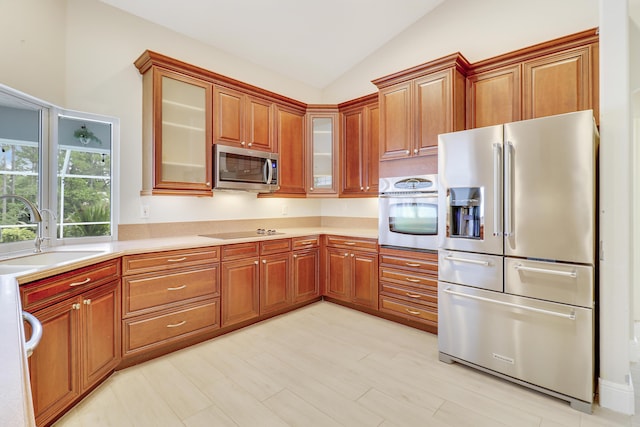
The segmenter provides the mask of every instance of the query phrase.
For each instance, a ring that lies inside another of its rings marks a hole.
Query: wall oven
[[[379,215],[379,245],[388,246],[413,249],[438,251],[438,175],[427,175],[386,178],[380,178]]]

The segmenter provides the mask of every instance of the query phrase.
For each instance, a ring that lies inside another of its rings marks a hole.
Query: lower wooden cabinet
[[[37,426],[47,425],[71,407],[78,398],[114,370],[119,363],[121,354],[120,347],[120,289],[118,275],[111,276],[93,275],[90,269],[85,269],[81,274],[84,279],[78,281],[77,276],[66,276],[58,280],[47,280],[24,286],[23,297],[24,309],[36,316],[42,324],[43,332],[42,339],[33,354],[29,359],[29,367],[34,408]],[[40,308],[32,311],[30,307],[37,307],[37,304],[24,304],[24,292],[34,295],[45,289],[58,286],[64,282],[67,286],[86,281],[81,293],[59,300],[54,299]],[[109,264],[117,273],[119,260]],[[30,328],[25,324],[26,336],[30,335]],[[101,284],[87,286],[92,282]]]
[[[221,275],[222,313],[222,327],[259,317],[259,261],[258,257],[253,257],[248,259],[232,261],[223,261]]]
[[[378,265],[377,242],[373,239],[356,239],[333,236],[325,236],[326,241],[325,272],[325,295],[344,301],[375,309],[378,309]]]
[[[319,250],[317,247],[313,249],[294,251],[293,256],[293,302],[296,303],[310,300],[318,298],[320,294],[320,282],[319,273],[320,259]]]
[[[430,332],[437,333],[438,310],[437,305],[437,254],[413,251],[409,251],[385,248],[381,248],[380,253],[379,281],[380,285],[380,299],[379,308],[382,313],[389,314],[411,321],[417,322]]]
[[[187,340],[196,336],[205,334],[220,328],[219,246],[191,249],[149,253],[122,257],[124,269],[122,281],[123,293],[122,301],[123,313],[122,323],[123,337],[123,354],[125,358],[136,356],[141,357],[152,351]]]

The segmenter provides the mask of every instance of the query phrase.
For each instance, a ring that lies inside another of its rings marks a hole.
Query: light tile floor
[[[187,426],[242,426],[253,427],[276,426],[349,426],[401,427],[405,426],[466,427],[505,426],[560,427],[632,426],[632,418],[595,407],[594,413],[589,415],[571,409],[567,403],[457,364],[448,365],[437,360],[437,336],[326,302],[320,302],[304,308],[116,373],[71,411],[56,423],[54,427],[101,426]]]

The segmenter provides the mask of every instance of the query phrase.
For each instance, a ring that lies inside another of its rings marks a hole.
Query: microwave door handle
[[[268,169],[263,173],[263,177],[265,177],[265,183],[267,184],[271,184],[273,177],[273,173],[272,160],[270,159],[266,159],[265,165],[264,167]]]
[[[494,206],[493,225],[494,229],[493,234],[495,236],[501,236],[502,234],[501,226],[502,208],[502,187],[501,182],[502,168],[501,143],[493,143],[493,175],[494,197]]]

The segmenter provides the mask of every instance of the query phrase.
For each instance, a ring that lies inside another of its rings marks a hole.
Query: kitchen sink
[[[17,257],[0,260],[0,267],[18,266],[23,267],[28,267],[32,268],[40,266],[54,265],[62,263],[71,262],[87,258],[101,254],[101,251],[53,251],[49,252],[36,253]]]
[[[244,231],[230,232],[207,234],[203,234],[199,236],[204,237],[226,240],[231,239],[247,238],[256,237],[260,237],[278,235],[286,234],[282,232],[261,232],[253,230],[248,231]]]

